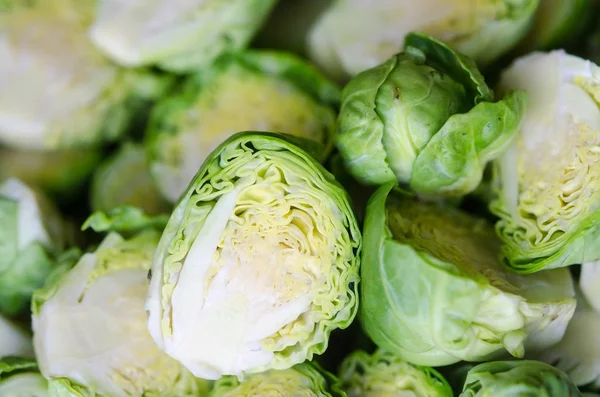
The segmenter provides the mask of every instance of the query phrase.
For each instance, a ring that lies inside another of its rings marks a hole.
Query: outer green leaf
[[[9,179],[0,184],[0,243],[0,311],[10,316],[18,315],[24,311],[27,307],[33,291],[43,285],[45,279],[52,270],[55,264],[55,257],[64,245],[64,224],[57,211],[45,197],[27,186],[16,179]]]
[[[169,215],[165,214],[153,216],[146,215],[141,209],[130,206],[119,206],[106,213],[98,211],[91,214],[82,226],[82,231],[90,228],[97,232],[101,232],[114,231],[124,233],[138,232],[147,228],[153,228],[159,230],[163,230],[169,220]]]
[[[241,381],[237,378],[232,376],[225,376],[217,381],[209,397],[257,397],[267,395],[275,397],[294,396],[339,397],[347,396],[340,388],[339,381],[336,377],[312,363],[303,363],[284,370],[271,370],[261,373],[251,375]]]
[[[52,396],[92,396],[96,395],[116,397],[144,396],[149,397],[190,397],[199,395],[209,385],[206,381],[195,378],[174,360],[160,351],[154,344],[146,328],[146,314],[143,307],[147,292],[147,279],[152,259],[160,234],[152,229],[126,240],[116,233],[109,234],[94,252],[83,255],[71,270],[66,263],[50,277],[45,288],[35,294],[34,299],[32,324],[34,332],[34,345],[41,372],[51,383]],[[64,258],[68,262],[74,258]]]
[[[398,0],[391,2],[384,0],[374,0],[367,2],[360,0],[338,0],[322,16],[315,25],[309,37],[309,48],[313,60],[331,75],[340,79],[350,77],[381,63],[397,52],[410,32],[421,32],[446,41],[452,47],[474,59],[479,65],[488,65],[515,46],[528,31],[538,4],[539,0],[485,0],[477,2],[458,0],[424,0],[418,3],[408,0]]]
[[[521,358],[526,350],[540,350],[559,341],[575,309],[574,291],[569,271],[564,269],[523,276],[506,272],[497,259],[501,245],[488,222],[451,207],[418,201],[396,192],[390,193],[394,185],[388,184],[379,188],[368,203],[364,229],[364,247],[361,272],[361,320],[364,330],[379,347],[394,353],[401,359],[417,365],[438,366],[451,364],[460,361],[483,361],[507,352]]]
[[[501,90],[526,89],[530,97],[530,102],[524,114],[518,137],[510,148],[497,160],[495,181],[497,197],[489,208],[499,219],[496,230],[504,243],[502,251],[505,264],[515,272],[524,273],[600,260],[600,186],[598,182],[600,171],[598,166],[600,147],[600,68],[590,62],[567,54],[561,50],[548,53],[535,53],[519,59],[503,73],[500,85]]]
[[[474,190],[481,180],[486,163],[500,155],[512,142],[520,122],[526,98],[525,92],[511,92],[501,101],[492,104],[493,96],[473,61],[436,39],[420,34],[409,34],[405,42],[405,51],[396,55],[383,64],[360,73],[344,88],[338,126],[337,146],[349,170],[357,180],[365,184],[375,185],[395,181],[410,185],[416,192],[427,195],[462,196]]]
[[[389,397],[400,396],[429,397],[453,397],[452,390],[446,380],[436,370],[426,367],[417,367],[403,361],[391,353],[379,350],[372,355],[362,351],[357,351],[349,355],[342,363],[340,369],[340,379],[342,383],[342,387],[350,397]]]
[[[129,142],[125,144],[95,172],[92,182],[90,194],[91,206],[94,211],[100,211],[109,212],[117,207],[126,205],[139,208],[148,214],[153,215],[169,211],[170,207],[161,196],[151,178],[148,167],[145,150],[143,146]]]
[[[325,79],[314,67],[290,54],[265,51],[246,51],[241,53],[224,55],[206,68],[188,78],[183,84],[181,91],[163,99],[153,111],[147,132],[147,140],[151,172],[162,194],[172,202],[176,202],[186,188],[208,155],[224,140],[239,131],[251,130],[281,132],[304,138],[318,146],[316,157],[324,161],[332,149],[335,124],[334,107],[339,103],[339,91],[337,87]]]
[[[315,159],[280,135],[250,132],[236,134],[227,140],[210,155],[178,203],[163,233],[152,267],[152,277],[147,304],[149,315],[148,327],[159,347],[180,361],[197,376],[214,379],[226,374],[239,376],[271,369],[285,369],[325,352],[331,330],[349,327],[357,311],[358,257],[361,245],[360,232],[346,193]]]
[[[34,360],[15,357],[6,357],[0,360],[0,395],[4,397],[49,397],[47,381],[40,375],[37,369],[37,365]]]
[[[547,364],[537,361],[506,361],[490,362],[478,365],[469,372],[463,390],[459,397],[506,397],[519,396],[524,397],[528,396],[535,397],[580,397],[581,393],[565,373]]]
[[[96,46],[118,63],[127,67],[151,65],[155,64],[164,69],[177,72],[185,72],[205,66],[222,53],[233,52],[243,49],[261,25],[275,3],[275,0],[195,0],[174,4],[164,0],[99,0],[97,4],[96,16],[90,31],[90,37]]]

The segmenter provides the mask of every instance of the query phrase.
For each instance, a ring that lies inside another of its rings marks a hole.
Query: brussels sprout
[[[532,28],[524,39],[525,43],[523,47],[524,50],[541,49],[548,49],[566,44],[583,31],[591,14],[591,0],[539,0],[540,4],[536,12],[534,23]]]
[[[578,397],[582,395],[565,373],[547,364],[537,361],[524,360],[520,361],[503,361],[483,363],[473,368],[468,375],[460,397],[504,397],[515,396],[550,397]]]
[[[434,366],[448,365],[460,361],[481,361],[503,354],[504,350],[516,357],[522,357],[526,349],[538,350],[559,342],[575,309],[574,288],[568,269],[557,269],[526,276],[506,272],[497,259],[500,247],[491,225],[458,209],[416,200],[398,192],[391,192],[393,184],[379,187],[367,206],[364,230],[364,246],[361,271],[361,320],[364,330],[378,346],[397,355],[401,359],[417,365]]]
[[[210,394],[210,397],[259,397],[267,395],[272,397],[303,396],[328,397],[346,397],[345,393],[340,389],[339,381],[336,377],[314,364],[308,363],[303,363],[284,370],[271,370],[261,373],[251,375],[241,381],[237,378],[232,376],[226,376],[218,380]]]
[[[101,150],[92,148],[72,150],[42,151],[20,150],[0,147],[0,181],[11,177],[16,178],[29,185],[38,186],[49,196],[61,201],[70,200],[81,191],[88,177],[92,174],[95,167],[100,163],[102,156]]]
[[[17,324],[13,322],[9,319],[1,315],[0,316],[0,359],[7,356],[34,357],[33,348],[31,339],[31,335]]]
[[[357,180],[365,184],[380,184],[393,181],[410,184],[411,188],[422,194],[431,195],[461,196],[475,189],[481,180],[486,162],[501,154],[515,137],[527,97],[523,91],[509,92],[504,99],[494,104],[491,92],[473,62],[439,41],[423,35],[409,34],[405,42],[405,51],[393,57],[383,64],[358,75],[344,88],[338,128],[337,146],[349,170]]]
[[[117,233],[108,234],[95,252],[84,254],[70,270],[68,262],[58,268],[51,276],[43,289],[36,291],[32,305],[32,324],[34,332],[34,345],[41,372],[50,382],[54,395],[87,396],[90,392],[113,397],[128,396],[171,396],[175,397],[194,396],[207,386],[207,381],[196,379],[177,362],[160,351],[154,344],[146,328],[146,317],[144,306],[147,290],[147,276],[160,235],[157,231],[148,230],[126,241]]]
[[[7,12],[0,13],[0,52],[3,60],[0,67],[0,142],[18,148],[46,150],[77,146],[82,147],[113,139],[121,135],[129,125],[138,100],[147,99],[145,95],[161,93],[167,80],[158,79],[146,72],[121,70],[97,52],[87,38],[86,28],[93,14],[93,1],[49,0],[34,2],[33,7],[19,7]]]
[[[118,63],[129,67],[155,64],[164,69],[176,72],[184,72],[206,65],[222,53],[236,51],[245,47],[255,32],[262,24],[276,1],[272,0],[197,0],[172,2],[165,0],[98,0],[97,5],[96,16],[90,30],[90,38],[97,47]]]
[[[403,361],[393,354],[379,349],[372,356],[363,351],[355,351],[342,362],[340,370],[340,379],[342,383],[342,387],[349,397],[393,397],[397,396],[432,397],[453,397],[452,390],[446,380],[435,369],[424,367],[416,367]]]
[[[497,231],[504,243],[502,251],[505,264],[515,272],[524,273],[593,261],[600,259],[600,190],[600,169],[597,165],[600,160],[600,68],[590,62],[567,54],[561,50],[547,53],[534,53],[519,59],[502,74],[500,85],[501,90],[526,89],[531,99],[524,116],[518,137],[511,146],[496,162],[497,198],[491,203],[490,210],[500,218],[496,226]]]
[[[3,397],[49,397],[48,386],[46,379],[38,372],[36,364],[34,360],[11,357],[0,359],[0,395]]]
[[[590,305],[582,294],[577,295],[577,308],[573,317],[569,323],[564,336],[559,343],[546,349],[534,357],[550,364],[565,372],[577,386],[588,386],[596,390],[600,389],[600,346],[597,341],[600,330],[600,315]],[[583,274],[580,282],[583,282]]]
[[[515,46],[529,30],[539,0],[486,0],[477,2],[456,0],[422,0],[417,3],[411,0],[370,0],[337,0],[331,8],[318,20],[309,36],[309,47],[312,58],[329,74],[342,79],[378,65],[399,51],[407,34],[418,31],[445,41],[451,46],[471,57],[480,65],[488,65]]]
[[[56,255],[65,247],[64,223],[57,211],[47,199],[42,195],[16,179],[8,179],[0,184],[0,243],[0,311],[10,316],[14,316],[21,313],[28,307],[31,296],[34,290],[42,286],[46,277],[52,270],[55,264]]]
[[[318,71],[294,56],[282,53],[254,51],[222,56],[210,67],[189,78],[185,83],[181,93],[172,95],[159,103],[152,114],[147,133],[151,172],[163,195],[173,202],[183,193],[205,159],[222,141],[237,132],[247,130],[276,131],[303,137],[323,144],[320,155],[325,158],[333,145],[332,138],[335,127],[335,113],[332,107],[339,102],[339,89],[320,75]]]
[[[231,136],[210,155],[178,203],[164,231],[154,259],[147,308],[149,312],[148,326],[158,346],[185,365],[194,375],[214,380],[223,375],[243,375],[273,369],[285,369],[325,352],[331,330],[348,327],[356,315],[359,258],[361,235],[346,192],[320,164],[303,150],[285,140],[283,135],[247,132]]]
[[[151,178],[147,165],[146,153],[143,146],[129,142],[124,145],[96,171],[93,178],[90,193],[92,210],[97,211],[109,212],[117,207],[125,205],[134,206],[142,210],[146,213],[152,215],[170,211],[170,206],[160,195]]]

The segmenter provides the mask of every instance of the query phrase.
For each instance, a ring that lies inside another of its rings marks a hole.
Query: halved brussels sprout
[[[93,177],[90,194],[92,210],[108,212],[120,206],[127,205],[136,207],[151,215],[159,214],[165,212],[170,212],[170,206],[160,194],[151,177],[149,171],[145,147],[131,142],[122,145],[116,153],[102,164],[95,173]]]
[[[532,28],[528,33],[524,40],[523,50],[542,49],[548,49],[566,44],[584,30],[592,13],[591,0],[539,0],[540,3],[535,15],[535,19]]]
[[[573,317],[569,323],[564,336],[559,343],[544,350],[534,357],[550,364],[565,372],[577,386],[584,386],[596,390],[600,390],[600,345],[597,338],[600,333],[600,315],[590,305],[583,294],[577,294],[577,308]],[[583,273],[579,282],[583,282]]]
[[[232,376],[226,376],[218,380],[210,394],[210,397],[260,397],[264,396],[275,397],[299,396],[314,397],[346,397],[345,393],[341,390],[338,379],[330,373],[311,363],[303,363],[284,370],[269,370],[265,372],[251,375],[242,380]]]
[[[493,96],[474,63],[468,58],[456,52],[440,41],[420,34],[409,34],[406,38],[404,51],[383,64],[359,74],[344,88],[338,126],[337,146],[353,176],[362,183],[375,185],[393,181],[408,184],[415,191],[427,195],[462,196],[475,189],[481,180],[486,163],[500,155],[515,137],[525,105],[526,95],[523,91],[509,92],[502,101],[492,102]]]
[[[227,138],[239,131],[252,130],[282,132],[310,139],[323,145],[320,151],[321,158],[325,159],[333,145],[333,133],[335,129],[335,113],[333,108],[339,102],[339,90],[310,65],[289,54],[257,51],[249,51],[237,54],[231,54],[221,57],[211,66],[197,73],[185,82],[181,92],[166,98],[158,104],[152,114],[147,133],[151,172],[163,195],[174,203],[184,191],[208,155]]]
[[[61,264],[51,276],[43,289],[36,291],[32,305],[32,324],[34,332],[34,345],[41,372],[50,382],[53,395],[68,396],[104,395],[114,397],[148,396],[175,397],[197,396],[208,387],[208,382],[194,377],[177,362],[159,350],[155,345],[146,327],[146,315],[144,307],[148,283],[147,278],[153,256],[160,236],[158,232],[149,230],[127,240],[116,233],[109,234],[94,252],[83,255],[71,269],[73,258]]]
[[[47,380],[38,372],[37,365],[34,360],[11,357],[0,359],[0,395],[3,397],[50,397]]]
[[[331,330],[348,327],[355,316],[358,306],[357,298],[359,257],[361,235],[346,192],[315,159],[281,135],[249,132],[235,134],[216,149],[208,158],[178,203],[163,233],[152,267],[152,278],[147,305],[150,331],[159,347],[184,364],[194,375],[214,380],[223,375],[243,375],[273,369],[285,369],[325,352]]]
[[[534,53],[521,58],[503,72],[500,83],[501,90],[526,89],[530,97],[518,137],[507,151],[496,162],[497,199],[491,203],[490,210],[500,218],[496,226],[497,231],[504,243],[502,251],[505,264],[514,272],[524,273],[600,260],[600,166],[600,68],[591,62],[569,55],[560,50],[547,53]]]
[[[0,184],[0,311],[10,316],[18,315],[28,308],[30,299],[33,291],[42,286],[45,279],[55,266],[56,255],[65,247],[65,226],[58,212],[47,198],[16,179],[11,178]]]
[[[177,72],[185,72],[208,64],[220,54],[239,50],[245,47],[266,18],[276,0],[195,0],[174,2],[166,0],[98,0],[96,15],[90,30],[90,38],[97,47],[118,63],[129,67],[134,66],[157,65],[164,69]]]
[[[84,149],[45,151],[22,150],[0,147],[0,180],[14,177],[27,184],[40,187],[45,193],[61,202],[70,201],[79,194],[87,180],[101,160],[102,156],[102,151],[94,148]]]
[[[452,390],[446,380],[436,370],[426,367],[416,367],[400,359],[393,354],[380,349],[371,355],[363,351],[357,351],[348,356],[342,363],[340,369],[340,379],[342,387],[349,397],[390,397],[401,396],[424,397],[453,397]]]
[[[491,0],[475,1],[453,0],[422,0],[416,3],[411,0],[370,0],[337,0],[315,25],[309,37],[309,46],[312,57],[319,65],[331,75],[342,79],[378,65],[399,51],[406,36],[411,32],[419,31],[445,41],[451,46],[471,57],[480,65],[489,64],[515,46],[529,30],[539,0]]]
[[[389,184],[379,188],[368,203],[364,229],[364,247],[361,269],[361,322],[365,331],[379,347],[395,354],[401,359],[417,365],[434,366],[448,365],[460,361],[483,361],[507,352],[516,357],[522,357],[525,351],[542,349],[559,341],[562,337],[575,309],[574,288],[570,273],[567,269],[558,269],[525,276],[506,272],[498,260],[500,244],[491,225],[456,208],[417,200],[399,192],[391,192],[393,185]]]
[[[82,147],[113,139],[121,135],[131,122],[136,107],[131,100],[145,99],[145,95],[155,94],[163,89],[163,81],[148,73],[121,70],[102,56],[88,40],[86,29],[93,15],[93,1],[49,0],[33,2],[30,7],[17,7],[8,12],[0,12],[0,52],[2,59],[0,66],[0,142],[13,147],[29,149],[45,150],[76,146]]]
[[[543,397],[580,397],[581,393],[565,373],[545,363],[531,360],[523,360],[521,361],[507,361],[489,362],[478,365],[469,372],[462,392],[459,397],[505,397],[520,396]]]
[[[32,336],[23,328],[18,324],[5,317],[0,314],[0,359],[9,356],[30,357],[34,357],[32,342]]]

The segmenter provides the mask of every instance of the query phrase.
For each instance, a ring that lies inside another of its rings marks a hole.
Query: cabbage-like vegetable
[[[87,146],[118,137],[127,129],[136,111],[138,100],[148,99],[164,90],[164,85],[169,79],[161,80],[146,72],[122,70],[103,57],[88,40],[86,29],[93,15],[93,1],[49,0],[32,2],[32,7],[19,7],[0,13],[0,53],[2,57],[0,68],[0,143],[19,148],[47,150],[75,146]]]
[[[426,397],[453,397],[452,390],[446,380],[436,370],[426,367],[417,367],[403,361],[393,354],[380,349],[371,355],[363,351],[356,351],[349,355],[342,363],[340,369],[340,379],[342,387],[349,397],[388,397],[403,396]]]
[[[128,205],[136,207],[151,215],[170,211],[170,206],[161,196],[150,175],[144,146],[129,142],[123,145],[112,157],[105,161],[95,173],[93,177],[90,194],[92,210],[108,212],[120,206]]]
[[[31,336],[24,328],[4,316],[0,315],[0,359],[9,356],[34,357]]]
[[[344,88],[338,124],[337,146],[350,173],[363,184],[376,185],[392,181],[408,184],[413,190],[426,195],[462,196],[475,189],[481,180],[486,163],[498,156],[509,146],[516,134],[526,101],[526,94],[521,91],[509,92],[502,101],[493,102],[493,95],[473,62],[440,41],[420,34],[408,34],[405,43],[405,50],[382,64],[359,74]]]
[[[260,397],[264,396],[275,397],[299,396],[330,397],[347,397],[340,388],[339,381],[336,377],[314,364],[308,363],[303,363],[284,370],[271,370],[261,373],[250,375],[241,381],[237,378],[232,376],[225,376],[217,381],[209,397]]]
[[[459,397],[508,397],[519,396],[552,397],[580,397],[581,393],[565,373],[545,363],[531,360],[523,360],[521,361],[507,361],[489,362],[478,365],[469,372],[462,392]]]
[[[550,364],[565,372],[577,386],[585,386],[596,390],[600,390],[600,347],[597,342],[597,338],[600,332],[600,314],[592,308],[583,293],[577,295],[577,308],[573,317],[569,323],[564,336],[559,343],[544,350],[534,357]],[[583,283],[584,275],[582,271],[580,283]]]
[[[340,78],[351,76],[382,63],[400,49],[407,33],[419,31],[445,41],[451,46],[471,57],[479,64],[487,65],[515,46],[529,30],[539,0],[485,0],[476,2],[457,0],[422,0],[417,3],[411,0],[370,0],[337,0],[315,25],[309,37],[309,45],[312,59],[331,75]]]
[[[574,287],[569,271],[563,268],[524,276],[505,271],[498,259],[500,244],[491,225],[458,209],[433,203],[417,201],[399,192],[391,192],[393,184],[379,187],[367,206],[364,230],[364,247],[361,269],[361,320],[364,330],[379,347],[395,354],[401,359],[417,365],[434,366],[448,365],[460,361],[483,361],[507,352],[516,357],[522,357],[526,351],[544,349],[560,340],[575,310]]]
[[[144,303],[147,294],[148,272],[160,236],[157,231],[148,230],[126,241],[117,233],[110,233],[95,251],[81,256],[74,267],[70,268],[71,263],[65,262],[51,275],[43,289],[36,291],[32,305],[32,324],[34,332],[34,345],[41,373],[49,380],[53,395],[82,397],[92,395],[119,397],[144,396],[177,397],[196,396],[209,385],[206,381],[195,378],[177,362],[159,350],[154,344],[147,330]]]
[[[275,0],[195,0],[174,2],[167,0],[98,0],[96,15],[90,30],[90,38],[96,46],[118,63],[129,67],[155,64],[164,69],[177,72],[189,71],[208,64],[219,55],[226,52],[233,52],[244,48],[261,25],[275,3]]]
[[[310,65],[291,55],[273,52],[249,51],[238,54],[232,54],[221,57],[212,65],[191,77],[184,83],[181,92],[166,98],[158,104],[152,114],[147,133],[151,172],[163,195],[174,203],[184,191],[208,155],[228,137],[239,131],[251,130],[281,132],[310,139],[323,145],[320,154],[322,160],[327,156],[333,144],[332,136],[335,128],[335,114],[333,107],[339,102],[339,90]]]
[[[489,207],[500,219],[496,226],[504,245],[502,251],[505,264],[516,272],[524,273],[594,261],[600,259],[600,173],[600,68],[591,62],[569,55],[561,50],[547,53],[534,53],[521,58],[503,72],[500,83],[501,90],[526,89],[530,97],[518,137],[507,151],[496,162],[497,199]]]
[[[593,14],[590,0],[539,0],[540,3],[537,9],[533,26],[524,40],[523,50],[542,49],[548,49],[566,44],[583,31],[587,24],[589,17]]]
[[[101,160],[102,152],[95,148],[82,149],[47,151],[20,150],[0,147],[0,181],[11,177],[16,178],[29,185],[40,187],[47,195],[61,202],[70,201],[78,196],[87,180]]]
[[[314,158],[281,135],[248,132],[236,134],[227,140],[210,155],[178,203],[164,231],[154,259],[147,308],[149,312],[148,326],[158,346],[185,365],[194,375],[215,380],[223,375],[243,375],[273,369],[285,369],[325,352],[331,330],[349,326],[357,311],[358,270],[361,235],[346,192]]]
[[[0,312],[13,316],[21,313],[28,308],[30,299],[33,291],[42,286],[44,281],[55,265],[56,255],[65,247],[65,229],[63,221],[57,211],[46,197],[16,179],[11,178],[0,184]]]
[[[0,359],[0,395],[3,397],[49,397],[48,384],[42,375],[38,372],[37,365],[34,360],[11,357]]]

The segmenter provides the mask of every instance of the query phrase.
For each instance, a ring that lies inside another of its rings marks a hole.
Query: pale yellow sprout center
[[[516,144],[516,158],[518,177],[518,208],[512,208],[516,221],[515,232],[531,245],[553,245],[566,238],[574,218],[584,219],[598,209],[598,205],[582,205],[582,203],[600,203],[600,191],[595,182],[600,176],[600,87],[600,73],[595,65],[557,51],[547,54],[535,54],[519,61],[504,75],[505,88],[526,88],[530,93],[530,102],[521,129],[521,134]],[[506,189],[506,193],[514,190]]]
[[[305,181],[270,161],[246,163],[234,190],[220,196],[199,234],[195,239],[180,271],[171,275],[177,280],[173,290],[171,306],[165,308],[167,313],[171,310],[172,322],[171,338],[166,341],[167,351],[186,365],[193,373],[235,374],[269,365],[279,368],[274,353],[295,348],[308,338],[313,339],[317,321],[333,316],[333,304],[325,299],[333,287],[335,270],[329,268],[339,254],[334,247],[335,241],[325,236],[337,235],[331,230],[340,216],[323,203],[326,199],[321,192],[310,193]]]

